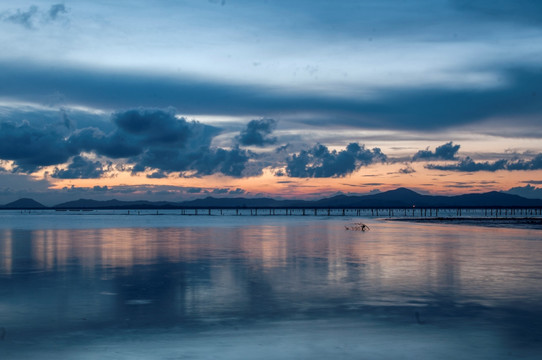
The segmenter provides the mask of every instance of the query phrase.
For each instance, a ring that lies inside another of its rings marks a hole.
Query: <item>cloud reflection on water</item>
[[[343,316],[354,317],[379,314],[385,317],[404,316],[412,322],[414,311],[423,311],[424,320],[429,316],[483,316],[490,309],[511,309],[537,313],[542,299],[542,291],[537,285],[542,273],[537,265],[542,250],[537,231],[514,229],[493,229],[463,226],[377,223],[367,232],[346,232],[342,221],[311,221],[283,224],[278,223],[243,226],[195,226],[152,228],[66,229],[40,230],[0,230],[0,283],[4,290],[0,310],[4,316],[4,326],[29,331],[48,328],[54,323],[56,329],[119,327],[178,326],[200,323],[265,319],[284,320]]]

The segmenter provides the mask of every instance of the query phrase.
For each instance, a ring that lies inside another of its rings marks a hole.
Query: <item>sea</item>
[[[57,212],[47,211],[0,211],[0,359],[252,359],[542,359],[542,229],[455,223],[390,221],[374,216],[308,216],[216,214],[182,215],[177,211],[120,211]],[[370,229],[361,232],[359,223],[366,224]]]

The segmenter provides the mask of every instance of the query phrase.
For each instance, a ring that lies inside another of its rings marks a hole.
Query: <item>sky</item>
[[[177,201],[209,196],[234,196],[314,199],[339,194],[365,194],[405,187],[426,194],[448,195],[492,191],[502,191],[542,199],[542,2],[531,0],[383,0],[354,1],[216,0],[45,1],[3,0],[0,11],[0,204],[29,196],[48,205],[79,198]]]

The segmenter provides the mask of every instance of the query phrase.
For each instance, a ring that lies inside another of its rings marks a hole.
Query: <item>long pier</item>
[[[538,217],[542,217],[542,208],[526,208],[494,207],[472,208],[359,208],[302,208],[254,207],[232,208],[216,208],[212,207],[204,208],[200,207],[196,208],[166,209],[149,210],[151,209],[137,210],[125,210],[129,214],[175,214],[185,216],[324,216],[374,217],[399,218],[426,218],[457,217],[461,218],[478,217],[493,218]],[[121,211],[119,208],[115,211]]]
[[[16,209],[22,213],[33,214],[52,212],[96,214],[127,215],[167,215],[194,216],[318,216],[322,217],[331,216],[378,218],[416,218],[420,219],[457,218],[504,218],[542,218],[542,207],[404,207],[363,207],[356,208],[350,207],[225,207],[194,207],[164,208],[131,208],[105,207],[103,208],[68,208],[26,209]],[[11,209],[0,209],[6,211]]]

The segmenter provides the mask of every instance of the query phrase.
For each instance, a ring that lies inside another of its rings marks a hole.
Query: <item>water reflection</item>
[[[490,309],[513,309],[540,314],[542,271],[538,262],[542,253],[542,243],[536,230],[528,230],[409,224],[379,223],[369,232],[346,232],[342,221],[313,221],[299,223],[241,226],[197,226],[191,227],[28,230],[0,230],[0,310],[2,326],[27,331],[39,331],[44,328],[67,329],[86,327],[109,327],[185,326],[212,321],[250,321],[256,319],[290,319],[329,316],[359,316],[363,314],[405,314],[412,320],[413,308],[423,309],[425,313],[482,314]]]

